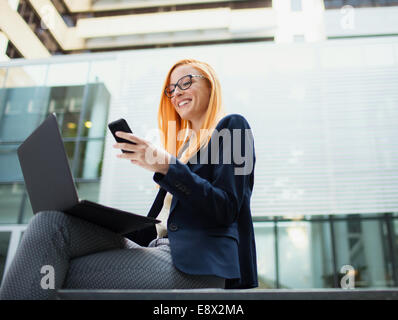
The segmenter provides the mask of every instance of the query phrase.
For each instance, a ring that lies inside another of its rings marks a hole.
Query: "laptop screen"
[[[18,148],[18,156],[26,186],[34,214],[35,213],[46,210],[57,210],[62,211],[76,205],[79,201],[66,153],[55,115],[55,114],[51,114],[42,123]]]

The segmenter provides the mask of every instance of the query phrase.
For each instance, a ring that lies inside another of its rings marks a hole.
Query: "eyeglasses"
[[[164,92],[168,98],[172,98],[173,96],[173,94],[177,86],[182,90],[187,90],[192,84],[192,78],[194,77],[198,77],[204,79],[206,79],[206,77],[202,75],[186,75],[178,80],[176,84],[171,84],[166,87]]]

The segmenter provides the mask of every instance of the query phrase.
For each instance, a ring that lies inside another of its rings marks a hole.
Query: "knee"
[[[33,235],[36,237],[46,237],[44,238],[52,237],[56,233],[57,233],[64,228],[66,220],[67,219],[66,214],[60,211],[41,211],[33,216],[29,223],[26,231],[26,235]]]
[[[47,210],[45,211],[41,211],[35,214],[32,218],[29,224],[36,225],[38,224],[42,226],[48,225],[52,225],[62,223],[66,219],[66,215],[65,213],[60,211]]]

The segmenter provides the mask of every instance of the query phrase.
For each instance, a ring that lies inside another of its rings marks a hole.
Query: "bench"
[[[380,289],[283,289],[255,289],[235,290],[213,289],[184,289],[162,290],[84,290],[66,289],[58,290],[57,295],[58,299],[63,300],[398,300],[398,288],[382,288]]]

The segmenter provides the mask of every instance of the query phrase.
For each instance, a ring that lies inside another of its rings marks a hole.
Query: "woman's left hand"
[[[122,153],[117,155],[118,158],[127,159],[131,161],[131,163],[138,165],[150,171],[155,172],[159,172],[166,175],[169,167],[171,156],[167,151],[154,145],[148,141],[138,137],[135,134],[119,131],[115,133],[119,137],[124,139],[135,143],[136,144],[126,143],[117,143],[112,146],[117,149],[122,149],[128,151],[132,151],[135,153]]]

